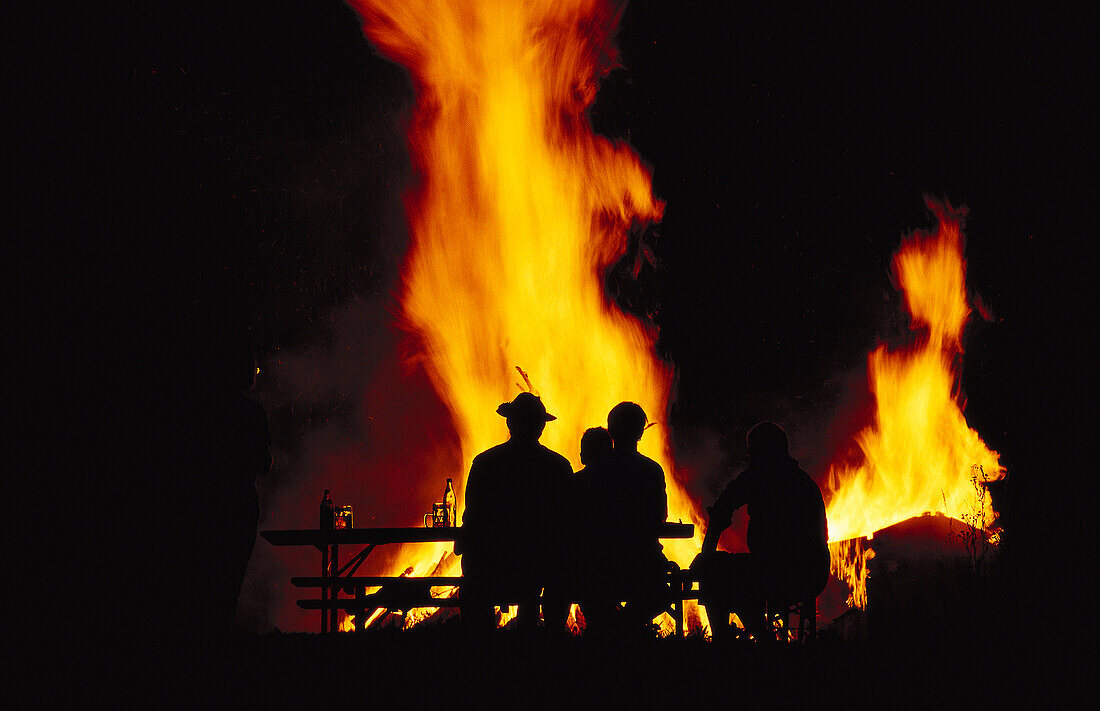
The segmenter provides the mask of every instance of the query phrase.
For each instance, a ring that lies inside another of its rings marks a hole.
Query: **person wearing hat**
[[[735,479],[728,484],[711,508],[702,549],[690,568],[700,576],[700,602],[706,606],[715,640],[730,636],[729,614],[734,612],[757,641],[768,642],[776,639],[766,615],[769,608],[779,610],[821,593],[828,580],[830,565],[826,513],[820,488],[789,454],[787,434],[773,422],[760,422],[749,431],[746,440],[750,465]],[[747,532],[748,553],[733,554],[717,550],[720,534],[730,526],[733,511],[746,504],[749,517]]]
[[[557,418],[548,414],[539,396],[523,391],[511,402],[501,404],[496,412],[505,418],[510,439],[475,456],[466,484],[462,527],[465,537],[458,552],[462,557],[463,580],[461,613],[464,621],[481,630],[497,626],[494,607],[519,602],[516,625],[530,630],[538,624],[540,592],[544,586],[554,588],[553,578],[561,569],[563,552],[557,528],[572,470],[567,459],[538,443],[546,423]],[[547,629],[564,627],[565,619],[559,604],[546,603],[543,608]]]

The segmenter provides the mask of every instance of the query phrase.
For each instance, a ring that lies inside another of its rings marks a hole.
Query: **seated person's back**
[[[773,579],[772,587],[784,597],[796,596],[818,593],[827,580],[829,568],[825,509],[818,485],[798,465],[796,461],[785,455],[757,459],[736,479],[728,485],[713,508],[713,517],[723,519],[742,503],[746,505],[749,518],[747,537],[749,550],[761,563]]]
[[[658,528],[667,518],[667,503],[663,470],[656,462],[635,451],[618,450],[613,452],[587,473],[586,492],[592,505],[590,519],[596,528],[595,543],[605,556],[609,568],[633,567],[660,556],[661,548],[658,537]]]

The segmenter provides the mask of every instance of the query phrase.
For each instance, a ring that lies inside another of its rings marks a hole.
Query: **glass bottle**
[[[456,498],[451,478],[446,479],[446,486],[443,500],[446,512],[446,526],[451,527],[456,526]]]
[[[322,530],[331,530],[334,528],[335,508],[328,489],[325,489],[323,498],[320,504],[320,515],[319,528]]]

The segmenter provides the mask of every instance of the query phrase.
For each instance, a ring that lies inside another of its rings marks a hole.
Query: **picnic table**
[[[321,633],[337,632],[337,614],[340,609],[355,616],[356,629],[361,630],[368,612],[381,608],[406,609],[417,607],[454,607],[458,605],[457,597],[432,596],[431,588],[461,586],[462,577],[355,576],[356,572],[369,555],[380,545],[399,543],[429,543],[462,541],[462,527],[389,527],[375,528],[270,530],[261,532],[261,536],[274,546],[311,546],[320,551],[321,575],[314,577],[291,577],[291,583],[297,587],[320,589],[320,598],[298,600],[296,604],[304,609],[318,609],[321,614]],[[664,539],[692,538],[695,527],[691,524],[665,522],[657,534]],[[357,551],[344,565],[340,565],[340,546],[359,546]],[[682,626],[682,612],[679,604],[674,611],[678,629]],[[381,587],[378,591],[369,595],[365,592],[368,587]],[[674,587],[683,584],[678,579],[672,583]]]

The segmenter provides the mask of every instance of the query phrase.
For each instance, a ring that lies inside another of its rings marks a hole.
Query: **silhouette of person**
[[[613,444],[612,451],[599,462],[585,467],[578,480],[588,504],[591,549],[595,561],[588,568],[582,610],[588,631],[602,633],[613,627],[642,629],[667,606],[668,594],[665,578],[668,564],[659,541],[659,527],[667,518],[667,501],[663,468],[658,463],[639,453],[637,447],[647,422],[644,410],[633,402],[621,402],[608,415],[608,432]],[[619,610],[620,601],[626,601],[625,609]]]
[[[268,474],[273,461],[270,451],[270,434],[266,412],[262,404],[244,395],[254,388],[260,369],[255,356],[250,350],[239,355],[237,381],[234,385],[235,396],[227,401],[223,420],[228,442],[226,453],[230,466],[230,480],[226,483],[232,510],[226,521],[229,545],[230,574],[227,578],[226,605],[229,615],[235,612],[241,588],[254,547],[260,516],[260,507],[256,484],[257,479]]]
[[[601,562],[592,555],[591,534],[584,529],[597,513],[591,509],[591,497],[586,489],[589,469],[601,462],[612,452],[613,442],[607,430],[601,426],[586,429],[580,440],[580,460],[583,467],[572,476],[566,502],[567,518],[563,534],[567,548],[564,564],[564,574],[563,585],[568,603],[577,602],[583,597],[586,583]]]
[[[588,467],[598,464],[607,456],[611,454],[613,447],[613,442],[607,429],[600,427],[594,427],[586,430],[581,437],[580,446],[580,458],[583,468],[577,472],[575,476],[582,476]]]
[[[464,580],[461,592],[461,615],[475,630],[495,628],[494,606],[519,601],[516,626],[532,630],[538,623],[540,591],[545,586],[558,589],[565,549],[558,532],[567,487],[572,473],[568,460],[537,442],[547,422],[555,420],[537,396],[526,392],[499,406],[496,412],[506,418],[510,439],[475,456],[466,484],[462,527],[465,538],[460,550]],[[543,610],[548,629],[565,627],[561,601],[547,600]]]
[[[180,501],[174,502],[186,515],[187,538],[178,553],[186,585],[192,586],[199,607],[196,625],[218,634],[231,629],[242,584],[254,546],[260,513],[256,479],[268,473],[272,462],[267,418],[263,405],[244,396],[254,385],[258,369],[255,357],[247,347],[213,347],[202,370],[201,380],[195,384],[182,455],[184,470],[190,478]]]
[[[732,635],[728,615],[734,612],[757,641],[775,640],[767,614],[769,609],[775,612],[820,593],[827,583],[830,568],[825,508],[819,487],[790,455],[786,433],[775,423],[761,422],[748,431],[747,440],[750,464],[740,475],[728,484],[711,508],[702,550],[690,567],[700,576],[700,602],[706,606],[715,640]],[[746,504],[749,517],[747,538],[749,553],[732,554],[716,550],[720,535],[730,524],[733,511]]]

